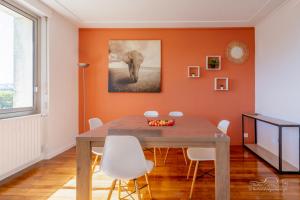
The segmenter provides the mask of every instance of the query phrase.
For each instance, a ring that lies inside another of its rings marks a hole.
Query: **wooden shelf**
[[[246,147],[250,150],[256,154],[271,165],[277,169],[278,169],[279,157],[274,154],[264,148],[259,145],[255,144],[245,144]],[[283,171],[299,171],[298,169],[286,161],[284,160],[282,160],[282,167]]]
[[[199,78],[200,76],[200,66],[188,66],[188,77],[191,78]]]
[[[228,77],[216,77],[214,80],[214,90],[217,91],[228,91],[229,89],[229,82],[228,84],[229,80]]]

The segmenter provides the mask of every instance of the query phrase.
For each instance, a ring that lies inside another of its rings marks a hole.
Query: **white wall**
[[[75,137],[78,132],[78,69],[77,65],[78,59],[78,28],[61,16],[55,13],[49,18],[49,71],[48,78],[49,100],[47,129],[46,146],[47,158],[58,153],[75,144]]]
[[[256,98],[256,112],[262,114],[294,122],[300,123],[300,0],[291,0],[285,4],[262,21],[255,27],[256,51],[256,66],[255,70]],[[283,156],[293,165],[298,166],[299,161],[299,133],[298,129],[292,128],[283,129],[284,140],[283,138]],[[258,143],[276,154],[278,153],[278,144],[277,140],[278,136],[278,129],[272,126],[267,125],[263,123],[258,123]]]
[[[78,69],[77,65],[78,59],[78,27],[42,3],[38,0],[16,0],[20,3],[34,11],[41,16],[47,17],[48,21],[47,26],[47,30],[42,30],[43,34],[47,33],[47,38],[44,38],[42,42],[42,80],[42,112],[45,116],[44,123],[44,149],[45,158],[50,158],[75,145],[75,137],[78,133]]]

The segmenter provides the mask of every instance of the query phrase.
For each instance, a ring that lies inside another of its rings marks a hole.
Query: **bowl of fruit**
[[[149,126],[174,126],[175,124],[175,120],[173,119],[164,119],[166,120],[158,119],[148,119],[147,121]]]

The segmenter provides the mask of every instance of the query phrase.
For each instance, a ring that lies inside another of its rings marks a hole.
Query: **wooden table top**
[[[103,141],[107,135],[131,135],[135,136],[140,139],[144,140],[153,141],[163,141],[161,140],[169,141],[171,140],[181,142],[204,142],[229,141],[229,137],[223,133],[215,126],[207,120],[200,117],[193,116],[173,117],[165,116],[161,116],[158,118],[150,118],[153,119],[175,119],[175,126],[163,126],[157,127],[149,126],[147,122],[147,118],[143,116],[126,116],[119,119],[111,121],[107,123],[100,127],[77,136],[77,140],[98,141]]]

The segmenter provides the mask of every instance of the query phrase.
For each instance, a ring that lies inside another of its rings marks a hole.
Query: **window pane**
[[[0,111],[4,111],[8,109],[12,109],[33,107],[33,87],[34,57],[34,30],[34,22],[30,19],[23,16],[12,10],[0,4]]]

